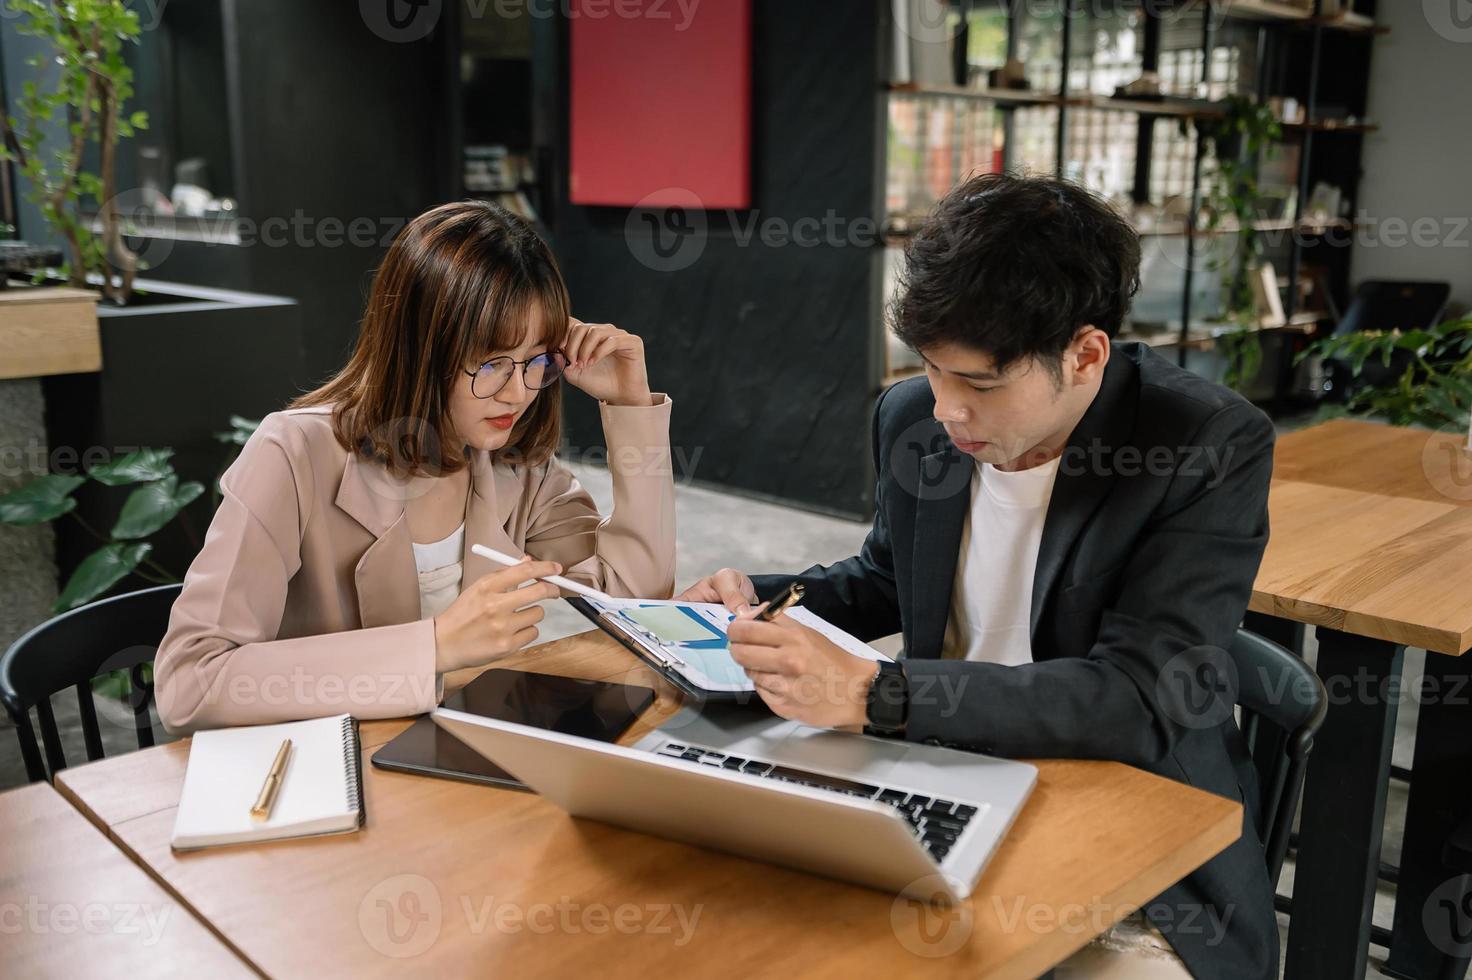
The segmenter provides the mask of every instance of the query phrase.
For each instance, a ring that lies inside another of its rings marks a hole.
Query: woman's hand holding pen
[[[595,398],[612,405],[649,406],[654,402],[648,381],[643,342],[638,336],[609,324],[591,324],[572,318],[569,324],[569,332],[563,350],[569,362],[564,376],[569,383]]]
[[[536,625],[545,618],[545,610],[535,603],[559,597],[560,590],[550,583],[530,580],[561,573],[561,566],[551,561],[531,561],[485,574],[462,592],[447,609],[434,619],[436,673],[443,673],[467,667],[480,666],[510,655],[535,642],[539,635]]]

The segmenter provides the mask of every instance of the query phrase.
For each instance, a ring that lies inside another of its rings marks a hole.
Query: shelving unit
[[[1326,15],[1319,12],[1319,6],[1309,10],[1300,5],[1276,0],[1215,0],[1220,13],[1229,18],[1260,21],[1307,28],[1321,26],[1329,30],[1351,33],[1388,33],[1388,29],[1377,25],[1372,17],[1361,12],[1349,11]],[[1206,0],[1195,0],[1190,6],[1197,6]]]
[[[977,89],[958,86],[926,85],[911,83],[892,83],[889,87],[890,92],[917,95],[923,95],[970,100],[1008,105],[1061,105],[1065,100],[1057,93],[1045,93],[1022,89]]]
[[[1365,227],[1364,223],[1340,218],[1326,221],[1305,221],[1295,226],[1291,219],[1253,221],[1253,228],[1260,233],[1289,232],[1308,237],[1323,236],[1342,231],[1352,231]],[[885,244],[903,247],[912,235],[911,226],[917,226],[925,215],[910,216],[891,216],[891,226],[885,230]],[[1183,237],[1187,232],[1187,227],[1183,222],[1149,226],[1136,226],[1136,231],[1142,238],[1161,237]],[[1216,228],[1197,228],[1195,234],[1200,237],[1223,236],[1237,234],[1241,229],[1235,225],[1223,225]]]
[[[1305,280],[1305,248],[1315,247],[1314,257],[1333,254],[1328,279],[1330,297],[1348,300],[1347,248],[1317,249],[1318,244],[1339,245],[1338,237],[1361,227],[1350,218],[1310,215],[1307,206],[1316,181],[1334,183],[1353,204],[1360,148],[1356,140],[1378,128],[1362,114],[1372,39],[1386,31],[1373,20],[1373,0],[1358,0],[1355,11],[1325,16],[1323,0],[1314,0],[1311,8],[1278,0],[1182,0],[1165,13],[1172,25],[1164,29],[1158,6],[1133,4],[1141,16],[1139,70],[1159,71],[1163,30],[1176,30],[1174,54],[1180,56],[1179,17],[1200,13],[1199,46],[1189,51],[1200,71],[1193,87],[1217,98],[1126,98],[1079,91],[1069,82],[1078,43],[1090,40],[1079,28],[1093,23],[1078,0],[1054,0],[1061,23],[1055,83],[1033,89],[980,89],[957,85],[889,83],[889,97],[969,101],[994,105],[1004,142],[999,155],[1007,168],[1015,165],[1014,116],[1021,111],[1051,110],[1048,123],[1055,126],[1053,172],[1068,173],[1071,126],[1097,124],[1098,114],[1131,114],[1138,118],[1132,201],[1149,203],[1157,122],[1196,130],[1180,137],[1191,144],[1186,219],[1156,223],[1138,229],[1144,239],[1183,240],[1185,257],[1180,264],[1179,311],[1169,332],[1131,335],[1156,346],[1174,347],[1183,366],[1189,351],[1210,348],[1215,336],[1230,328],[1203,322],[1212,311],[1198,309],[1202,274],[1200,256],[1205,243],[1239,231],[1235,226],[1208,228],[1200,217],[1208,159],[1206,140],[1194,123],[1225,117],[1227,107],[1212,69],[1220,32],[1230,31],[1238,48],[1251,48],[1252,77],[1239,77],[1236,91],[1264,104],[1272,97],[1292,97],[1302,106],[1299,121],[1281,123],[1280,146],[1297,152],[1296,166],[1283,176],[1284,188],[1293,190],[1291,212],[1254,222],[1254,229],[1273,236],[1269,259],[1286,276],[1285,325],[1261,329],[1306,339],[1285,343],[1274,396],[1285,394],[1290,348],[1302,345],[1322,324],[1321,314],[1300,310],[1300,283]],[[902,245],[922,216],[895,212],[885,222],[887,246]],[[1008,56],[1017,52],[1024,3],[1005,0]],[[886,361],[885,385],[913,375],[912,369]],[[1336,152],[1316,157],[1316,142],[1330,137]]]
[[[956,86],[920,85],[912,83],[892,83],[888,89],[891,93],[971,100],[1004,106],[1033,105],[1095,109],[1105,111],[1130,112],[1145,116],[1183,118],[1195,120],[1223,118],[1227,110],[1218,103],[1195,100],[1089,96],[1063,96],[1057,93],[1012,89],[970,89]],[[1345,132],[1364,133],[1376,131],[1379,125],[1355,120],[1322,119],[1279,122],[1284,131]]]
[[[1221,6],[1222,11],[1229,16],[1274,22],[1308,22],[1314,15],[1297,5],[1275,0],[1227,0]]]

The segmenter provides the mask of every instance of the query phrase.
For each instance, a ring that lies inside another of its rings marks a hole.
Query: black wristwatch
[[[889,737],[899,737],[904,735],[908,719],[909,697],[909,685],[907,675],[899,662],[879,661],[879,668],[870,685],[867,701],[867,723],[863,730],[867,734]]]

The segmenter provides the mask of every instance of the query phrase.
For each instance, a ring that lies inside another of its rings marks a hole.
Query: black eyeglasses
[[[526,361],[519,361],[507,356],[493,358],[487,361],[477,370],[464,372],[472,377],[472,393],[477,398],[486,399],[495,395],[509,382],[516,368],[521,366],[524,385],[531,390],[541,390],[551,386],[562,376],[568,364],[566,356],[561,350],[554,350],[536,356]]]

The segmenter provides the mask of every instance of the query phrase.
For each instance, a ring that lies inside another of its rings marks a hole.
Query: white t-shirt
[[[1015,665],[1033,662],[1030,641],[1031,593],[1046,512],[1059,467],[1058,457],[1047,463],[1017,472],[1000,471],[990,464],[980,462],[971,486],[971,504],[962,533],[943,654],[947,658]]]
[[[460,594],[462,582],[465,527],[463,522],[458,529],[439,541],[427,544],[412,543],[419,582],[421,620],[436,617],[447,608]]]

